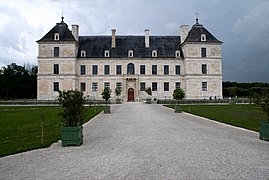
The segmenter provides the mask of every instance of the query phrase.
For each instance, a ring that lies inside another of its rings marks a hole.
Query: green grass
[[[263,112],[261,108],[253,104],[244,104],[240,105],[236,104],[237,105],[183,105],[182,107],[183,111],[193,114],[208,118],[214,120],[235,126],[241,127],[252,130],[257,131],[259,131],[259,123],[261,119],[266,119],[266,115]],[[174,105],[164,105],[171,108],[174,108]]]
[[[60,129],[61,123],[60,118],[57,114],[63,109],[58,106],[43,107],[33,106],[0,106],[0,157],[30,150],[49,146],[60,139]],[[86,122],[96,115],[100,113],[103,109],[103,107],[98,107],[92,107],[88,112],[87,120],[84,123]],[[42,145],[41,141],[41,116],[44,115],[44,141]]]

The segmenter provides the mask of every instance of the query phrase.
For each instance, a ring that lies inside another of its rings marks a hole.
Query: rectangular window
[[[202,82],[202,91],[207,91],[207,82]]]
[[[145,82],[140,82],[140,91],[145,91],[146,88],[145,85],[146,87]]]
[[[156,76],[157,72],[157,65],[152,65],[152,74],[155,74]]]
[[[53,85],[53,90],[55,91],[59,91],[59,82],[54,82]]]
[[[152,91],[157,91],[157,82],[152,82]]]
[[[54,64],[53,67],[53,73],[55,74],[59,74],[59,64]]]
[[[80,75],[85,75],[86,73],[86,66],[85,65],[81,65],[80,68]]]
[[[181,88],[181,83],[180,82],[176,82],[175,85],[176,89],[177,89]]]
[[[164,65],[164,75],[169,75],[169,65]]]
[[[54,47],[54,57],[59,57],[59,47]]]
[[[117,82],[116,84],[116,88],[122,90],[122,83],[121,82]]]
[[[110,89],[110,82],[104,82],[104,88],[106,88]]]
[[[169,82],[164,82],[164,91],[169,91]]]
[[[140,65],[140,74],[143,75],[145,74],[145,65]]]
[[[93,75],[97,75],[98,73],[98,65],[93,65],[92,68],[92,73]]]
[[[202,64],[202,74],[207,74],[207,65],[206,64]]]
[[[201,48],[201,57],[206,57],[207,56],[206,52],[206,48]]]
[[[86,83],[80,83],[80,87],[81,91],[85,91],[86,89]]]
[[[180,65],[176,65],[175,67],[175,71],[176,75],[180,75],[181,71],[180,73]]]
[[[105,75],[109,75],[110,73],[110,66],[109,65],[105,65],[104,68],[104,73]]]
[[[97,91],[98,89],[98,83],[97,82],[93,82],[92,85],[92,91]]]
[[[117,75],[121,75],[122,73],[122,66],[120,65],[116,65],[116,73]]]

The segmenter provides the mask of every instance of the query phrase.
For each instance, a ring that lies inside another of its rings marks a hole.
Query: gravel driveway
[[[112,114],[100,114],[84,126],[84,142],[82,146],[78,147],[66,147],[62,148],[60,142],[54,144],[48,148],[36,150],[0,158],[0,179],[119,179],[269,179],[269,143],[258,139],[258,133],[225,125],[184,113],[175,113],[171,110],[160,105],[151,105],[140,103],[126,103],[119,105],[112,105]]]

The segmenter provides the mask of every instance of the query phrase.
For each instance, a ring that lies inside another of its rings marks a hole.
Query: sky
[[[224,42],[222,46],[222,55],[223,81],[250,82],[269,82],[269,1],[265,0],[0,0],[0,67],[6,66],[13,63],[20,65],[29,64],[37,65],[37,45],[36,41],[40,39],[61,20],[62,12],[65,20],[71,30],[71,24],[79,24],[80,35],[110,35],[113,28],[117,29],[116,35],[144,35],[144,29],[150,28],[150,35],[180,35],[180,25],[187,25],[191,28],[195,21],[196,16],[195,12],[199,12],[199,22],[220,41]]]

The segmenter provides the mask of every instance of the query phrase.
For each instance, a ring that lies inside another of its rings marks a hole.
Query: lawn
[[[256,131],[259,131],[259,123],[261,119],[266,119],[266,115],[263,112],[261,108],[253,104],[237,104],[235,105],[183,105],[182,109],[186,112],[197,115],[201,116],[214,120],[228,124]],[[171,108],[174,108],[174,105],[164,105]]]
[[[60,118],[58,114],[62,109],[61,107],[57,106],[44,107],[44,106],[39,107],[35,106],[0,106],[0,157],[25,151],[49,146],[60,139],[60,129],[61,123]],[[102,111],[104,107],[95,107],[89,108],[87,119],[87,121]],[[41,141],[41,118],[44,114],[44,141],[42,145]]]

